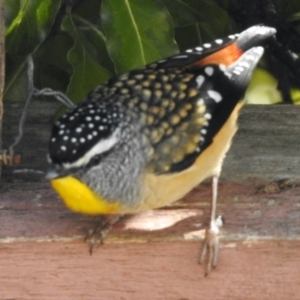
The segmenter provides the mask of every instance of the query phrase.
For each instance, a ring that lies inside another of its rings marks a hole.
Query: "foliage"
[[[181,50],[209,41],[214,38],[224,36],[236,30],[228,12],[229,0],[92,0],[5,0],[6,42],[6,83],[4,95],[4,100],[22,100],[26,97],[27,89],[27,67],[26,60],[29,54],[33,56],[35,66],[34,75],[35,79],[34,83],[37,88],[49,87],[64,92],[75,102],[80,101],[93,88],[113,76],[144,65],[151,62],[173,54]],[[300,26],[300,9],[299,0],[289,0],[287,5],[285,0],[276,0],[276,4],[282,12],[282,16],[289,22],[295,24],[295,28]]]

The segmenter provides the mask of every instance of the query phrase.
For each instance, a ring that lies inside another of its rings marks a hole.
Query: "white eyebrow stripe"
[[[118,128],[107,139],[101,140],[96,144],[80,158],[74,162],[70,163],[65,163],[63,164],[64,168],[68,169],[76,167],[80,167],[85,165],[88,164],[92,157],[103,153],[107,151],[113,147],[119,141],[120,133],[120,129]]]

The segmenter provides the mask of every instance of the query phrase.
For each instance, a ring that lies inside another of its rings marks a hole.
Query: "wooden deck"
[[[227,157],[219,189],[218,214],[225,216],[225,225],[222,231],[221,247],[218,266],[208,277],[204,277],[204,268],[197,263],[205,226],[209,219],[210,182],[203,183],[183,199],[169,207],[135,216],[127,216],[117,223],[103,245],[95,248],[92,256],[89,255],[87,246],[83,241],[86,231],[92,228],[97,219],[74,214],[67,209],[43,178],[47,165],[45,158],[49,128],[49,117],[58,106],[52,103],[41,104],[37,102],[32,105],[26,127],[24,139],[16,151],[22,153],[23,164],[15,167],[3,167],[0,196],[0,300],[19,299],[64,299],[152,300],[241,299],[300,299],[300,145],[300,107],[284,106],[249,106],[244,109],[240,121],[240,130]],[[4,148],[11,144],[17,127],[12,120],[18,120],[21,106],[18,102],[7,106],[5,113],[3,140]]]

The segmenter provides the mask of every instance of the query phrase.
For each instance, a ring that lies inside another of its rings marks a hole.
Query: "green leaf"
[[[66,31],[74,40],[74,45],[68,53],[67,57],[69,62],[73,68],[73,74],[71,78],[70,83],[67,90],[67,96],[75,102],[82,100],[87,94],[90,91],[98,85],[111,77],[111,73],[102,66],[97,60],[97,49],[86,39],[84,34],[75,24],[70,16],[66,16],[62,22],[62,30]]]
[[[27,65],[27,61],[22,58],[6,56],[6,65],[8,69],[9,66],[10,72],[9,81],[6,74],[6,79],[5,88],[3,96],[5,101],[25,101],[28,91],[28,84]],[[7,74],[7,69],[6,71]]]
[[[43,42],[51,29],[55,19],[56,14],[60,6],[61,2],[60,0],[21,0],[20,3],[21,3],[20,7],[17,6],[15,1],[7,0],[5,2],[5,9],[15,16],[6,30],[6,51],[11,54],[22,56],[26,56],[34,51],[37,47],[37,46]],[[18,14],[14,9],[19,8]]]
[[[103,28],[106,33],[108,51],[114,63],[115,67],[117,73],[122,73],[140,67],[149,63],[171,55],[178,51],[174,38],[174,32],[172,20],[164,5],[158,0],[103,0],[101,11],[101,15]]]
[[[64,92],[66,92],[68,85],[69,85],[70,77],[73,73],[73,69],[67,59],[67,55],[69,50],[73,47],[74,43],[73,39],[65,32],[59,31],[50,35],[34,54],[34,62],[35,66],[34,79],[35,87],[41,89],[47,87]]]
[[[60,6],[61,0],[46,0],[42,1],[36,0],[5,0],[6,31],[6,78],[4,94],[4,100],[6,101],[10,99],[18,100],[18,99],[22,100],[27,93],[27,88],[26,84],[27,80],[27,70],[26,57],[34,52],[46,38],[50,31],[55,19],[56,14]]]
[[[210,30],[208,30],[207,26],[205,29],[206,33],[211,30],[212,35],[207,38],[210,39],[223,36],[228,33],[229,21],[229,17],[225,10],[224,10],[217,4],[214,1],[210,0],[163,0],[171,15],[177,27],[193,24],[197,22],[201,24],[209,24]],[[206,39],[203,39],[203,43],[207,41]]]
[[[112,61],[107,51],[106,44],[106,38],[104,34],[100,29],[99,26],[94,24],[87,20],[76,15],[73,15],[73,18],[74,22],[84,35],[87,40],[94,46],[97,51],[95,53],[97,60],[103,67],[107,69],[113,74],[114,74],[114,66]]]

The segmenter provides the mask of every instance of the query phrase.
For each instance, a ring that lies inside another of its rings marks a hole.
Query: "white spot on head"
[[[91,121],[93,119],[89,116],[88,116],[84,119],[87,121]]]
[[[66,146],[63,145],[59,148],[63,151],[66,151],[67,150]]]
[[[81,133],[82,132],[82,128],[81,127],[77,127],[75,131],[78,133]]]
[[[221,39],[218,39],[214,41],[216,42],[214,43],[221,44],[223,43],[223,40]]]
[[[81,143],[84,143],[85,142],[85,138],[81,137],[80,140]]]
[[[93,123],[89,123],[88,126],[90,128],[94,128],[94,124]]]
[[[95,116],[94,120],[95,119],[97,121],[101,120],[100,119],[100,117],[99,116]]]
[[[63,139],[65,141],[66,141],[70,138],[68,136],[64,136]]]
[[[205,77],[202,75],[198,75],[200,76],[196,77],[197,87],[200,89],[205,80]]]
[[[55,142],[56,140],[56,138],[54,136],[51,140],[51,142]]]
[[[209,96],[211,98],[216,102],[218,103],[219,102],[222,100],[222,97],[220,93],[214,90],[208,90],[207,93]]]
[[[91,133],[95,136],[97,136],[99,134],[95,131],[94,131]]]
[[[65,124],[60,124],[60,126],[58,126],[62,129],[65,128]]]
[[[95,110],[90,110],[89,112],[90,114],[94,114],[95,112]]]
[[[211,47],[211,44],[209,43],[206,43],[202,45],[204,46],[202,47],[209,48]]]
[[[201,129],[201,132],[204,136],[207,132],[207,130],[205,129]]]
[[[214,72],[214,69],[211,67],[206,67],[204,71],[205,71],[205,72],[208,76],[212,76]]]
[[[58,133],[59,135],[63,135],[64,134],[64,130],[60,130]]]
[[[70,116],[69,119],[70,121],[74,120],[75,117],[74,116]]]
[[[74,143],[78,142],[77,141],[77,140],[74,136],[72,139],[71,137],[71,142]]]
[[[94,137],[90,134],[88,134],[87,139],[90,140]]]

